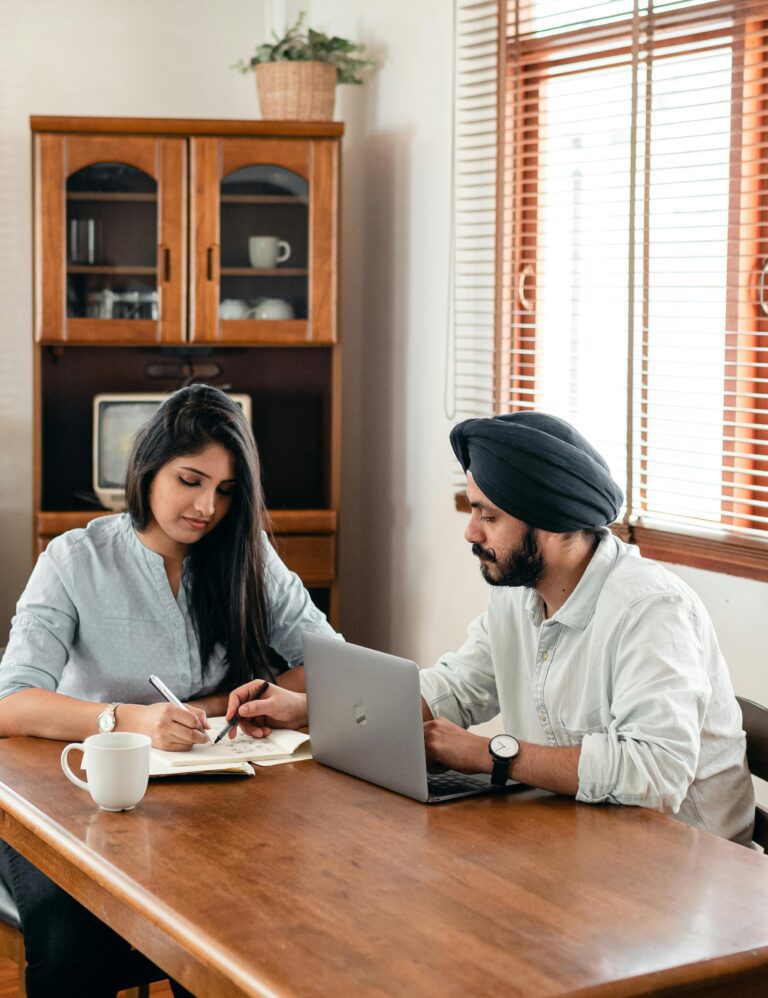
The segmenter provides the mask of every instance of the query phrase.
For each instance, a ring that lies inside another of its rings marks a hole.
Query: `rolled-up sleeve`
[[[56,565],[47,552],[42,552],[17,606],[7,647],[0,664],[0,699],[26,688],[57,689],[71,650],[78,626],[78,613]]]
[[[270,628],[269,645],[293,668],[303,660],[302,632],[309,631],[343,639],[331,626],[322,612],[313,603],[310,595],[297,575],[287,568],[264,535],[263,544],[266,567],[266,576],[269,600]]]
[[[695,776],[700,748],[700,731],[712,689],[703,662],[701,627],[690,602],[674,594],[631,606],[623,626],[618,632],[611,709],[612,719],[607,731],[586,734],[581,745],[578,800],[643,806],[669,813],[677,813]]]
[[[445,654],[434,666],[420,672],[421,693],[434,717],[443,717],[465,728],[491,719],[499,712],[499,704],[485,613],[475,619],[469,626],[466,640],[457,652]]]

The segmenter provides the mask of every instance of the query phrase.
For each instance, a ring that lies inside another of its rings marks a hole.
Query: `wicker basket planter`
[[[254,67],[262,118],[272,120],[319,121],[333,119],[337,70],[333,63],[314,61],[280,61],[260,64]]]

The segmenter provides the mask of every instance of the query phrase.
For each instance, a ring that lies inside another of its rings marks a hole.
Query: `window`
[[[620,531],[655,558],[768,579],[768,141],[768,72],[768,2],[576,0],[458,0],[454,228],[454,379],[457,416],[535,407],[572,421],[604,454],[627,495]]]

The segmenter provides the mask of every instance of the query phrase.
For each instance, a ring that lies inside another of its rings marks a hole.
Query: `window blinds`
[[[494,359],[495,349],[497,160],[499,145],[497,135],[497,110],[500,102],[499,49],[499,10],[497,0],[458,0],[456,8],[454,109],[453,132],[453,199],[451,279],[452,296],[450,304],[451,327],[449,367],[453,373],[453,394],[447,405],[449,418],[459,419],[486,415],[494,410]]]
[[[456,403],[462,414],[536,407],[568,418],[603,452],[627,494],[625,522],[638,539],[684,533],[715,541],[736,537],[763,543],[768,525],[768,250],[765,227],[768,209],[766,54],[768,50],[768,2],[673,0],[654,4],[628,0],[511,0],[495,3],[458,2],[457,23],[455,255]],[[495,191],[494,231],[482,233],[482,257],[473,263],[460,249],[463,223],[488,224],[490,190]],[[487,168],[482,185],[461,172],[475,158]],[[482,111],[473,124],[470,97],[462,88],[473,79]],[[497,85],[494,147],[486,102],[492,98],[494,68]],[[493,239],[493,278],[484,270]],[[476,17],[488,35],[468,34]]]

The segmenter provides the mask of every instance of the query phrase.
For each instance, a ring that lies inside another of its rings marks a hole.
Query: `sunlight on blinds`
[[[563,74],[546,81],[540,90],[539,133],[540,179],[535,204],[531,204],[529,214],[538,213],[536,277],[536,390],[532,397],[518,400],[570,420],[604,455],[619,483],[626,481],[626,408],[629,181],[631,122],[631,76],[627,67],[596,70],[576,77]]]
[[[652,137],[650,163],[647,333],[637,373],[646,395],[640,395],[636,416],[643,429],[637,480],[642,506],[647,512],[719,523],[721,500],[726,315],[732,60],[729,48],[661,60],[654,68],[650,127]]]
[[[453,392],[447,406],[447,415],[454,420],[490,414],[494,407],[494,320],[496,277],[495,261],[496,221],[498,68],[499,12],[497,0],[458,0],[456,11],[456,35],[453,186],[453,230],[451,272],[452,298],[450,305],[452,338],[447,375]]]
[[[506,64],[499,116],[504,177],[497,212],[503,228],[497,265],[502,277],[497,294],[497,410],[536,407],[571,420],[605,454],[615,476],[627,489],[626,524],[764,538],[768,520],[768,310],[765,226],[768,222],[766,59],[768,48],[768,3],[689,0],[649,3],[508,0],[506,7]]]
[[[457,418],[523,408],[540,408],[570,420],[601,450],[628,495],[624,520],[629,536],[672,550],[660,534],[698,538],[691,550],[726,539],[752,569],[761,564],[768,517],[768,0],[457,0],[454,228],[455,401]],[[728,570],[728,554],[705,552]]]

